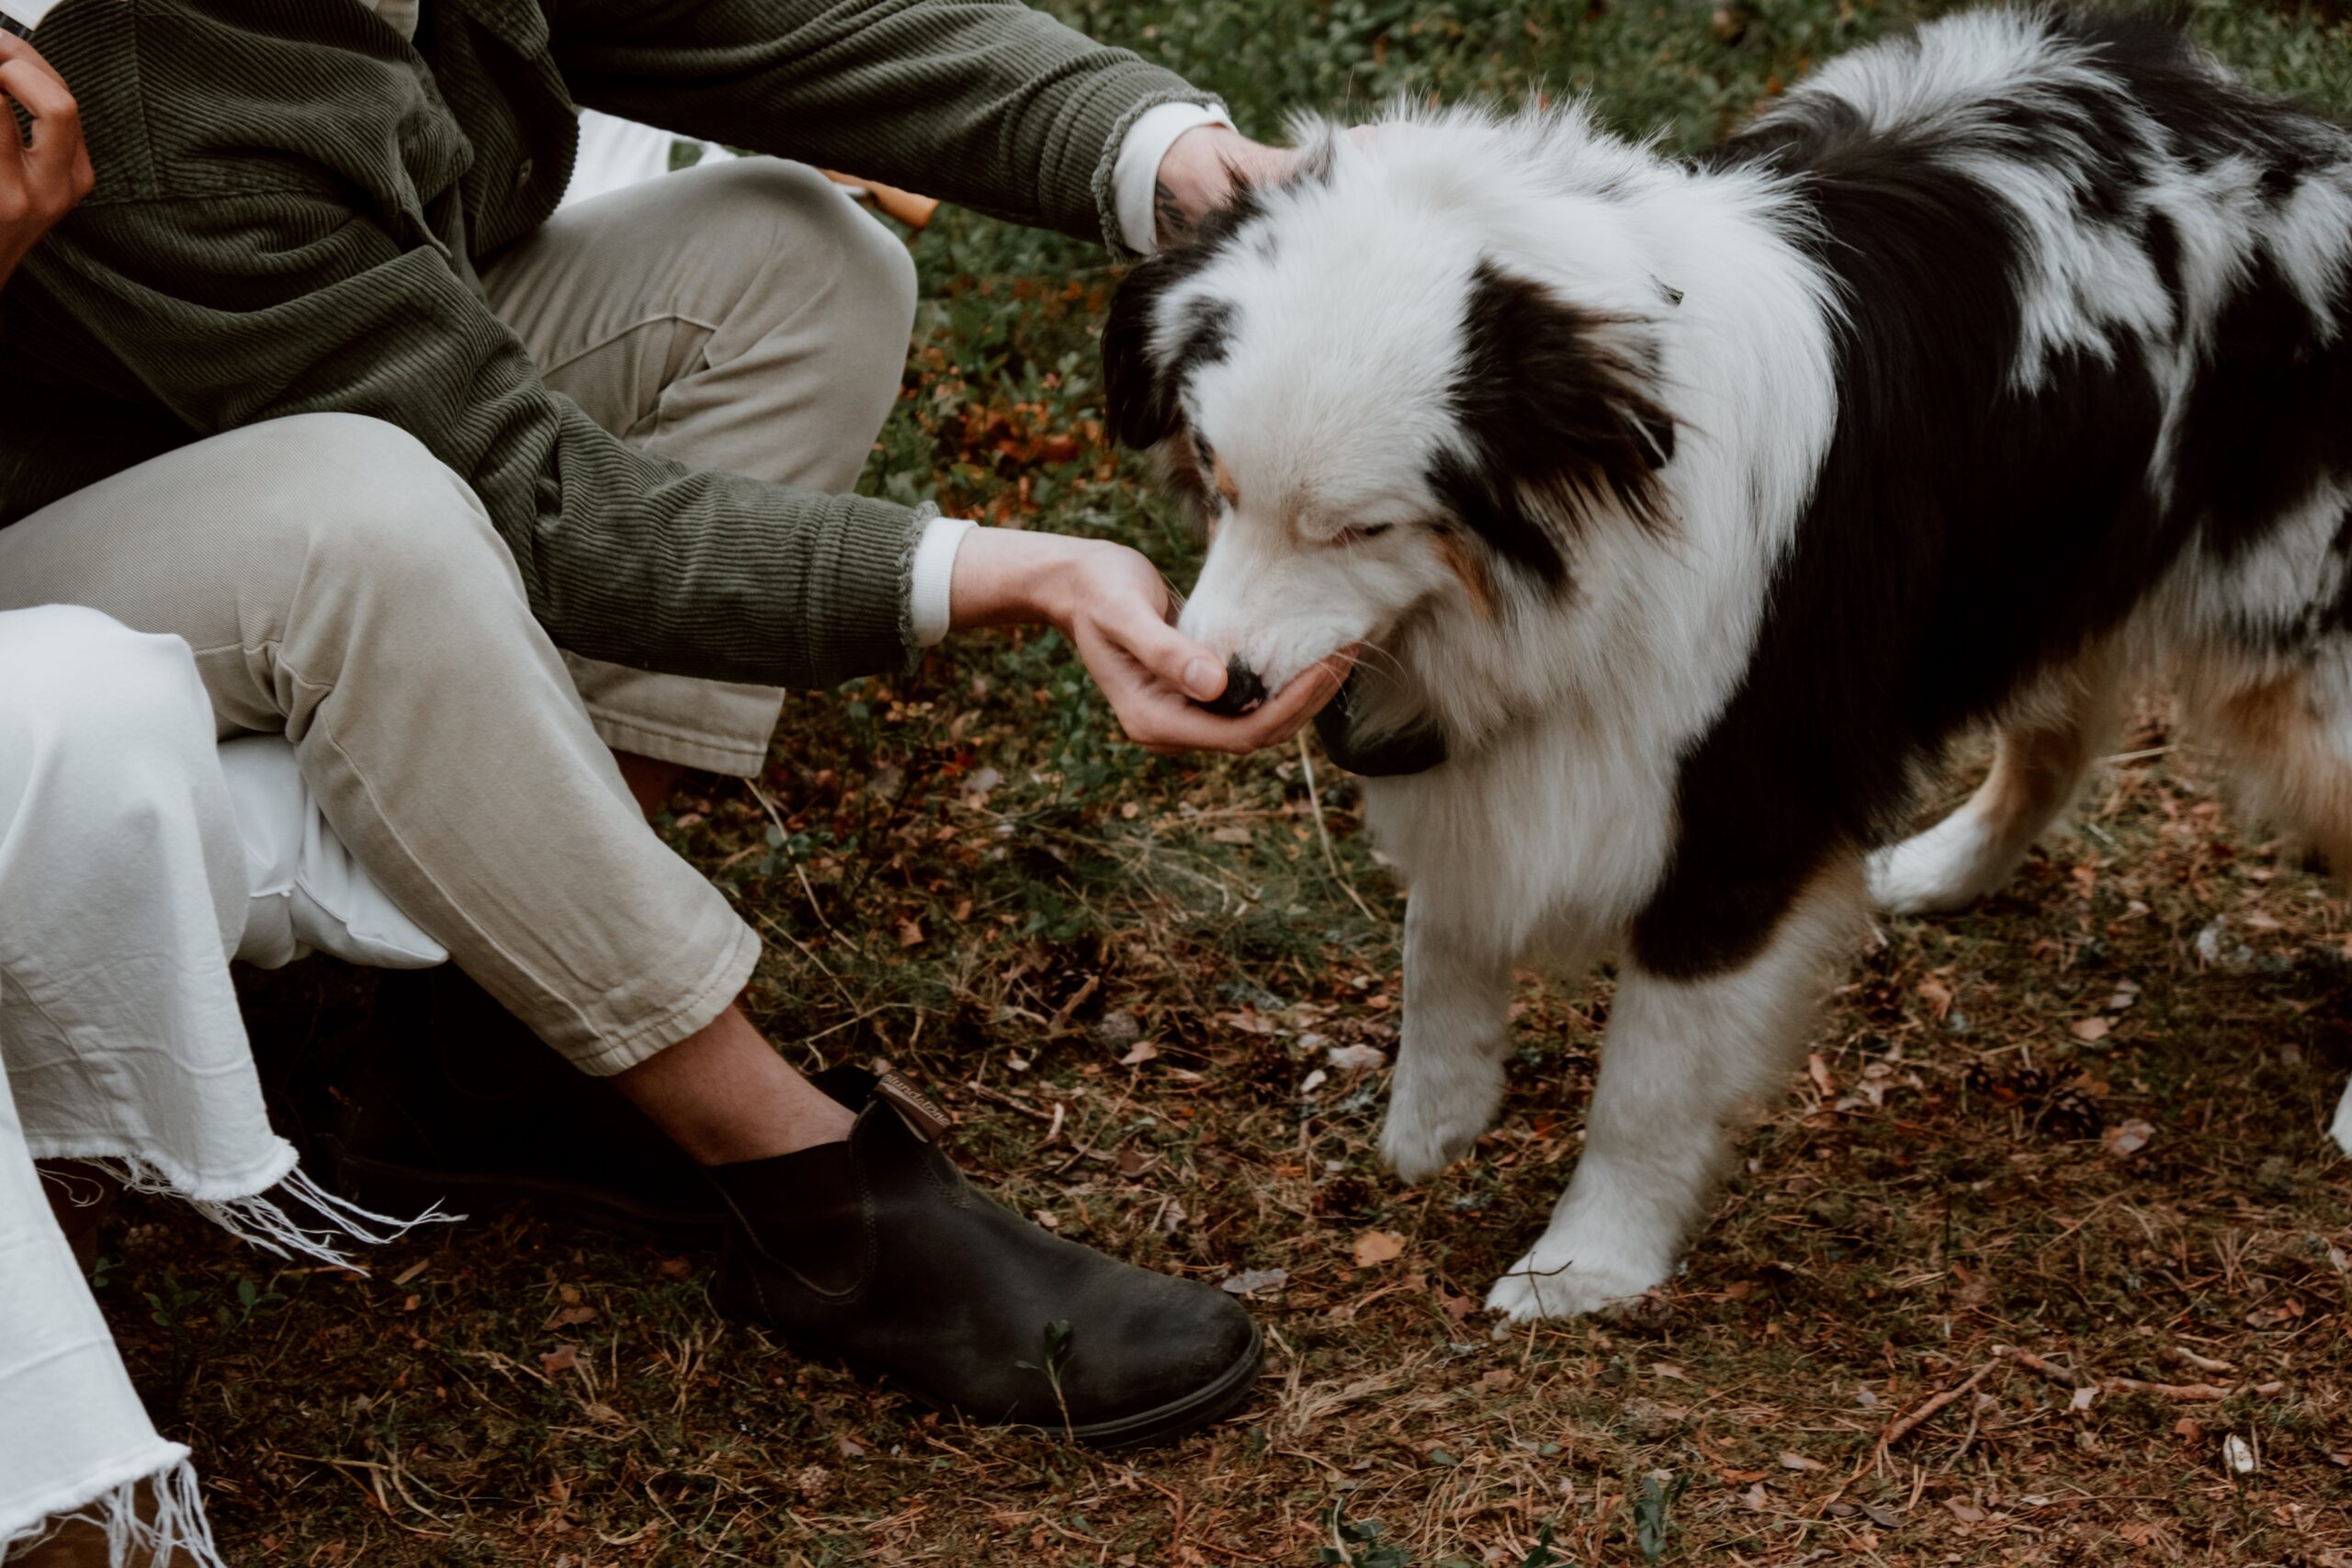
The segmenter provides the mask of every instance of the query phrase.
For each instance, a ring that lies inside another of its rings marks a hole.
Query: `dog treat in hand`
[[[1238,716],[1260,705],[1269,694],[1258,674],[1237,658],[1227,662],[1227,684],[1217,698],[1197,704],[1208,712],[1228,716]]]

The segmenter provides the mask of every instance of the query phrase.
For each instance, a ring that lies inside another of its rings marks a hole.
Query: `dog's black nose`
[[[1227,668],[1227,684],[1217,698],[1199,705],[1210,712],[1227,716],[1240,716],[1261,703],[1267,695],[1266,688],[1258,674],[1238,657],[1229,660]]]

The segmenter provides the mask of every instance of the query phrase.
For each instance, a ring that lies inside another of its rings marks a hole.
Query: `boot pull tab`
[[[947,1114],[896,1070],[880,1075],[875,1081],[874,1093],[888,1103],[917,1135],[933,1144],[938,1144],[951,1124]]]

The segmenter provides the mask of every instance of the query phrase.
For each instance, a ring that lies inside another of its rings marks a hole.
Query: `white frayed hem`
[[[137,1156],[82,1156],[78,1162],[104,1171],[131,1191],[177,1199],[230,1234],[280,1257],[302,1256],[364,1274],[368,1270],[338,1247],[338,1237],[368,1246],[379,1246],[400,1239],[419,1224],[458,1222],[466,1216],[442,1212],[437,1202],[415,1217],[404,1220],[367,1210],[321,1188],[299,1167],[288,1170],[262,1193],[232,1198],[198,1198],[151,1161]],[[272,1192],[300,1201],[323,1223],[320,1229],[305,1226],[280,1206]]]
[[[85,1524],[105,1531],[108,1568],[228,1568],[217,1547],[192,1464],[185,1457],[157,1472],[109,1487],[78,1507],[51,1515],[0,1542],[0,1557],[41,1542],[73,1522]]]

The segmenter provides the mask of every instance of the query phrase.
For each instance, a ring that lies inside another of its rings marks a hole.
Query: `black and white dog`
[[[1712,155],[1682,163],[1599,130],[1586,111],[1409,114],[1358,141],[1318,127],[1307,174],[1249,195],[1185,249],[1140,265],[1118,297],[1104,338],[1110,413],[1124,440],[1159,447],[1210,515],[1211,548],[1181,624],[1274,689],[1341,646],[1363,645],[1338,750],[1365,773],[1373,830],[1408,875],[1403,1042],[1382,1148],[1404,1179],[1424,1179],[1466,1152],[1498,1108],[1513,964],[1577,969],[1615,952],[1620,975],[1583,1157],[1543,1237],[1494,1287],[1488,1304],[1521,1317],[1589,1311],[1661,1282],[1702,1214],[1740,1111],[1783,1083],[1832,964],[1849,956],[1871,896],[1899,910],[1948,908],[1996,886],[2069,799],[2109,737],[2124,680],[2169,680],[2272,821],[2352,864],[2352,131],[2245,88],[2167,22],[2109,14],[1988,8],[1839,58]],[[1957,816],[1887,850],[1919,767],[1962,725],[2000,725],[1993,775]]]

